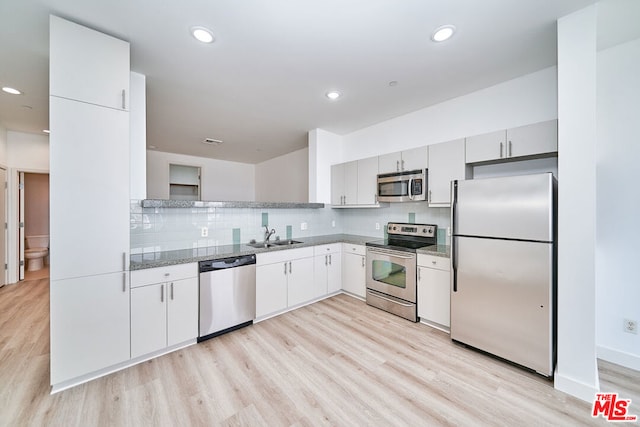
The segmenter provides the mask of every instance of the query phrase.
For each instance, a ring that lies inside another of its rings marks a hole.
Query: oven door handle
[[[399,252],[390,250],[368,248],[368,251],[373,254],[377,254],[393,256],[398,258],[405,259],[414,259],[415,255],[413,254],[409,255],[405,255]]]
[[[387,301],[396,304],[406,307],[411,307],[415,304],[409,303],[403,303],[396,300],[391,299],[378,292],[368,289],[367,292],[373,296]]]

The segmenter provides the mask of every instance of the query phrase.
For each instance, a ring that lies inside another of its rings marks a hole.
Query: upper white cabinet
[[[368,206],[372,207],[379,206],[377,203],[377,189],[378,157],[369,158],[333,165],[331,168],[331,189],[332,193],[331,200],[333,207],[353,207]]]
[[[334,165],[331,168],[332,205],[336,206],[345,205],[353,205],[357,204],[358,165],[357,161],[350,162]]]
[[[443,143],[435,144],[428,146],[429,155],[428,158],[428,199],[429,207],[447,207],[451,205],[450,184],[452,180],[466,179],[468,174],[468,168],[465,162],[465,143],[464,138]]]
[[[129,96],[130,64],[129,43],[54,16],[50,16],[50,95],[71,99],[121,110],[129,110]]]
[[[408,171],[427,168],[428,162],[428,154],[427,147],[419,147],[419,148],[397,152],[379,156],[379,174]]]
[[[549,154],[557,152],[557,120],[552,120],[519,127],[466,138],[466,163],[472,163],[509,159],[521,157]]]
[[[370,158],[364,159],[357,161],[357,205],[372,205],[377,203],[377,185],[378,163],[378,157],[374,157]]]

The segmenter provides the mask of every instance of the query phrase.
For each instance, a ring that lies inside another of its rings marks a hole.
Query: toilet
[[[49,235],[37,235],[35,236],[26,236],[26,247],[24,254],[26,261],[27,271],[34,271],[42,269],[45,264],[45,259],[49,253]]]

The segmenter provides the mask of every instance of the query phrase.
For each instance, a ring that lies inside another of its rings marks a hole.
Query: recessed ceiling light
[[[7,93],[15,95],[19,95],[23,93],[22,92],[14,88],[8,87],[2,87],[2,90]]]
[[[208,29],[204,27],[197,26],[191,28],[191,35],[199,41],[203,43],[211,43],[215,40],[212,32]]]
[[[328,91],[325,96],[331,100],[336,100],[341,97],[341,93],[337,91]]]
[[[456,27],[452,25],[444,25],[435,29],[432,35],[431,39],[435,42],[441,42],[446,40],[452,37],[456,29]]]
[[[395,81],[391,81],[387,84],[391,87],[397,86],[398,82],[394,80]]]
[[[50,134],[50,130],[49,129],[45,129],[44,128],[43,133]]]

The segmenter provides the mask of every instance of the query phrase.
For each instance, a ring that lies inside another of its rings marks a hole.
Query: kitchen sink
[[[272,244],[274,243],[272,242],[251,242],[246,245],[256,248],[268,248],[275,245]]]
[[[290,245],[302,243],[304,242],[288,239],[286,240],[276,240],[270,243],[271,244],[281,246]]]

